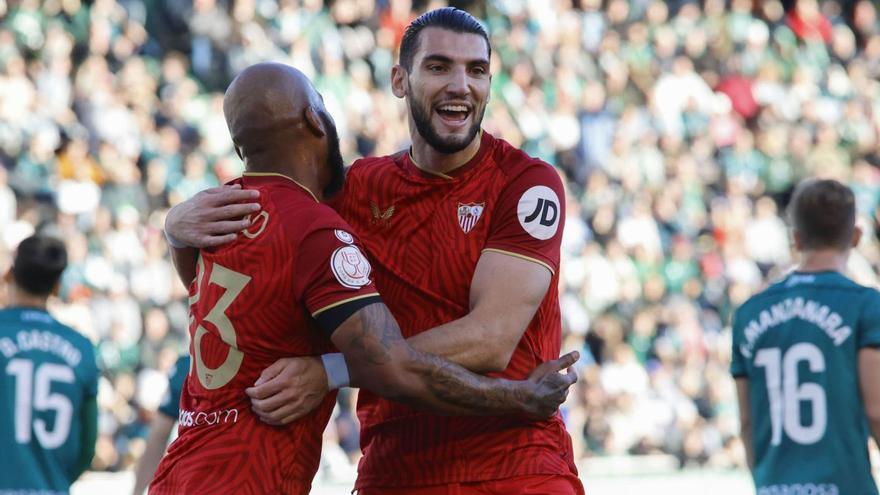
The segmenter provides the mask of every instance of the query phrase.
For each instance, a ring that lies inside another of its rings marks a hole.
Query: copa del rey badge
[[[469,233],[479,220],[484,210],[485,203],[473,203],[465,204],[459,203],[457,208],[459,224],[465,234]]]
[[[370,283],[371,265],[356,246],[352,245],[346,245],[335,250],[331,258],[331,269],[338,282],[345,287],[353,289],[357,289]]]

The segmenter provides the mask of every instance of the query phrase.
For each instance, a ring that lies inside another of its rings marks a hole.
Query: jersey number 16
[[[824,372],[825,362],[823,354],[815,345],[802,342],[791,347],[783,354],[780,348],[771,348],[761,349],[756,355],[754,363],[756,367],[764,368],[769,401],[772,434],[771,445],[776,446],[781,444],[783,430],[789,438],[797,443],[806,445],[818,442],[825,434],[827,423],[827,401],[824,389],[818,383],[800,383],[798,377],[798,366],[801,361],[806,361],[811,372]],[[810,425],[802,425],[800,412],[802,400],[810,403],[812,420]]]

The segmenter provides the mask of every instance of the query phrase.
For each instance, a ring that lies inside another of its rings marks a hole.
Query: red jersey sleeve
[[[371,265],[363,253],[350,229],[331,227],[319,227],[307,234],[300,244],[295,267],[295,287],[298,300],[302,302],[310,314],[316,319],[323,329],[331,333],[346,319],[359,309],[367,305],[381,300],[371,277]]]
[[[553,168],[542,162],[536,162],[518,175],[512,178],[500,195],[498,205],[491,224],[487,242],[484,251],[496,251],[530,260],[544,266],[555,274],[559,266],[561,241],[565,215],[564,189],[560,177]]]

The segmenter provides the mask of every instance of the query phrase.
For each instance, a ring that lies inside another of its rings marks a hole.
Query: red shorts
[[[506,479],[477,482],[456,483],[445,485],[435,485],[420,487],[377,488],[367,488],[358,490],[357,495],[585,495],[584,488],[578,477],[571,475],[525,475]]]

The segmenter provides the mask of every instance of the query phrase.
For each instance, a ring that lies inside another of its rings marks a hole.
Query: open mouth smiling
[[[455,127],[462,125],[469,117],[472,111],[471,107],[469,105],[458,103],[446,103],[435,107],[435,112],[445,124]]]

